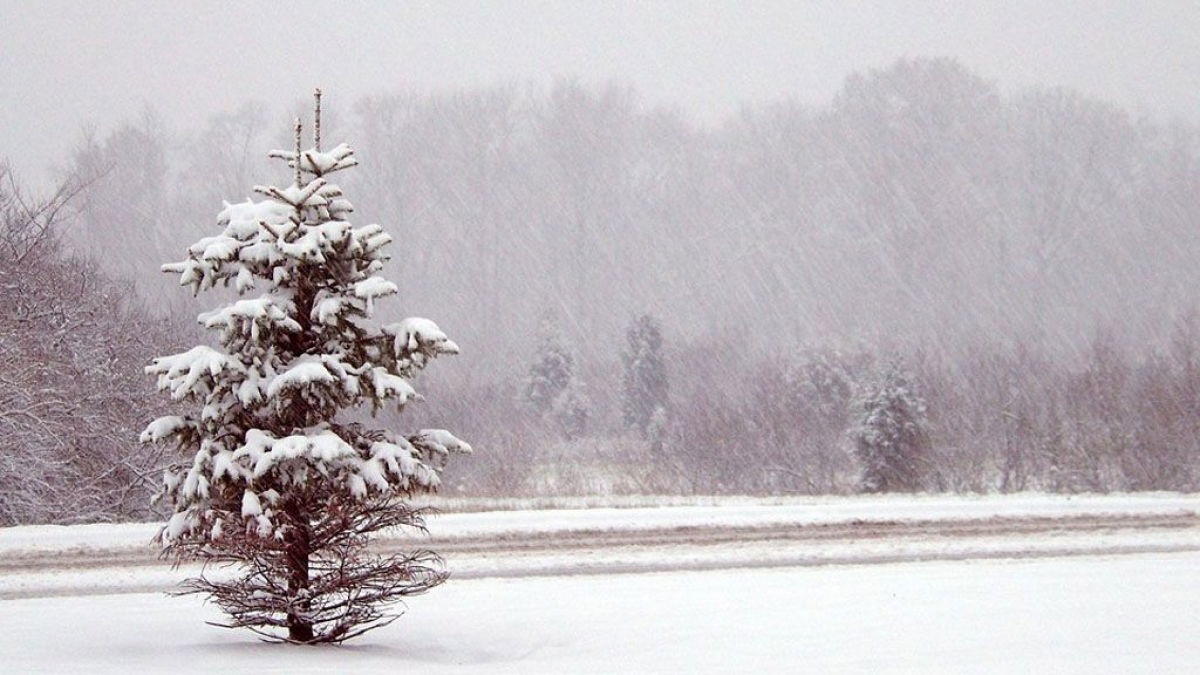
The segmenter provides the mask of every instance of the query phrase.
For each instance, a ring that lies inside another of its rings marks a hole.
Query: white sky
[[[321,85],[334,101],[407,86],[440,88],[511,81],[548,82],[558,76],[576,76],[585,82],[612,79],[634,83],[646,100],[671,104],[709,122],[736,110],[741,102],[793,97],[813,104],[827,101],[851,71],[887,65],[900,56],[952,56],[1009,90],[1037,83],[1068,85],[1143,114],[1200,120],[1200,4],[1183,0],[1130,2],[1018,0],[967,2],[904,1],[656,2],[289,2],[287,14],[273,9],[280,3],[219,0],[203,2],[83,2],[0,0],[0,157],[7,156],[29,183],[45,181],[49,165],[62,161],[87,123],[103,131],[151,103],[172,127],[196,126],[213,112],[232,109],[250,99],[291,102]]]

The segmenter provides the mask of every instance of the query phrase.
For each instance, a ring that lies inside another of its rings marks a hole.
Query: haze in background
[[[259,9],[104,4],[83,17],[73,5],[9,6],[0,16],[6,34],[0,67],[0,156],[10,155],[22,175],[0,186],[0,352],[21,367],[5,373],[3,394],[27,410],[0,432],[0,493],[23,496],[0,504],[0,523],[140,517],[148,509],[140,483],[161,456],[127,449],[157,404],[143,364],[201,341],[193,318],[220,300],[194,299],[157,271],[215,228],[222,200],[241,200],[253,185],[293,179],[263,151],[291,145],[291,116],[311,117],[311,87],[324,86],[323,139],[352,142],[362,166],[337,180],[356,206],[353,223],[380,222],[397,238],[384,274],[402,289],[387,317],[430,316],[463,346],[463,355],[417,384],[438,404],[405,410],[404,428],[455,428],[481,452],[445,478],[449,490],[493,496],[840,493],[858,490],[1011,491],[1198,490],[1200,483],[1200,139],[1194,11],[1112,5],[996,6],[950,12],[846,2],[821,5],[703,9],[694,4],[616,5],[584,10],[550,5],[368,8],[374,15],[318,7],[277,18]],[[43,236],[10,187],[51,184],[54,164],[85,187],[61,213],[61,238]],[[29,465],[50,478],[31,487]]]
[[[170,126],[197,127],[213,113],[232,109],[247,100],[290,101],[320,84],[344,100],[401,87],[441,89],[515,81],[543,84],[571,75],[586,84],[609,80],[632,84],[649,102],[671,104],[700,122],[713,123],[737,111],[741,103],[793,98],[808,105],[830,100],[848,73],[888,65],[898,57],[946,55],[1009,89],[1039,84],[1064,85],[1124,107],[1135,114],[1196,119],[1200,101],[1200,5],[1177,2],[1002,1],[932,9],[926,1],[869,2],[643,3],[342,3],[296,2],[284,13],[265,3],[218,1],[191,4],[138,2],[0,2],[0,151],[29,184],[47,185],[86,124],[102,134],[151,104]]]

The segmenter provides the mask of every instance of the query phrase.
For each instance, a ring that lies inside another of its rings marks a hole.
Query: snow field
[[[1191,639],[1200,588],[1194,581],[1200,553],[1036,560],[912,563],[888,565],[453,581],[429,594],[409,600],[407,614],[396,623],[343,647],[300,648],[259,643],[251,635],[206,626],[220,614],[197,599],[144,594],[0,601],[0,671],[16,673],[344,673],[415,672],[428,673],[820,673],[1193,673],[1200,656],[1200,642]]]

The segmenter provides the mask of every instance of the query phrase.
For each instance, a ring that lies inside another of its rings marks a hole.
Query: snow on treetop
[[[319,176],[359,164],[353,157],[353,151],[347,144],[343,143],[328,151],[323,152],[312,149],[301,151],[300,170]],[[285,160],[289,167],[296,168],[296,152],[276,150],[269,153],[269,157]]]
[[[218,226],[223,227],[225,235],[245,242],[259,232],[262,224],[277,230],[284,225],[290,223],[290,218],[294,213],[294,209],[289,206],[273,200],[266,200],[258,202],[247,199],[246,201],[234,204],[225,203],[225,207],[218,215]]]
[[[318,177],[302,187],[294,184],[283,188],[272,186],[255,186],[253,191],[263,194],[284,204],[297,208],[323,206],[328,204],[328,200],[319,192],[328,182],[324,179]]]
[[[298,216],[297,209],[275,201],[248,202],[226,206],[218,221],[225,224],[223,234],[203,238],[188,248],[188,260],[162,266],[163,271],[180,273],[180,285],[191,285],[194,291],[205,290],[234,279],[237,290],[241,293],[255,286],[254,276],[265,277],[276,287],[285,286],[295,273],[288,263],[322,264],[334,259],[355,259],[364,261],[362,265],[351,271],[351,280],[358,282],[370,281],[357,289],[370,310],[372,298],[389,294],[390,283],[383,279],[369,281],[367,275],[379,271],[387,255],[379,251],[393,240],[377,223],[357,228],[348,222],[334,218],[333,206],[326,207],[322,201],[317,212]],[[277,192],[284,198],[295,198],[298,188],[293,187]],[[349,202],[341,198],[333,200],[349,209]],[[325,190],[340,193],[334,186],[326,186]]]

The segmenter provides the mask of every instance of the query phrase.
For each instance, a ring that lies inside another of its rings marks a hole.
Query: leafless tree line
[[[6,165],[0,165],[0,522],[0,526],[33,522],[92,522],[144,516],[148,511],[148,485],[157,480],[157,458],[131,441],[147,413],[156,407],[140,369],[156,345],[161,345],[168,332],[162,321],[144,312],[128,284],[115,282],[98,270],[98,262],[64,253],[60,240],[66,207],[87,186],[68,180],[50,195],[36,198],[25,193]]]
[[[756,105],[714,127],[699,127],[677,111],[646,107],[630,88],[562,83],[547,90],[513,86],[433,94],[404,91],[341,104],[332,91],[326,137],[352,139],[365,168],[346,187],[368,209],[356,221],[378,220],[397,235],[396,257],[387,273],[403,287],[397,313],[436,316],[464,347],[464,356],[421,386],[440,402],[427,425],[454,427],[481,450],[449,477],[449,489],[474,494],[637,492],[847,492],[860,477],[846,442],[854,399],[877,378],[882,361],[899,356],[928,404],[931,456],[928,485],[957,490],[1192,489],[1196,483],[1194,319],[1200,276],[1200,137],[1190,124],[1149,122],[1069,90],[1041,89],[1009,94],[950,60],[915,60],[851,77],[828,106]],[[74,275],[86,269],[95,287],[120,288],[95,271],[130,280],[156,316],[197,312],[185,293],[160,279],[156,268],[210,228],[222,200],[236,201],[261,177],[246,174],[264,150],[289,143],[273,135],[285,113],[251,103],[192,132],[171,131],[150,112],[108,134],[85,137],[69,168],[90,183],[72,202],[69,250],[98,258],[98,264],[61,264]],[[623,428],[619,355],[629,319],[646,312],[661,321],[671,393],[662,443],[651,443]],[[590,408],[586,433],[570,440],[528,410],[520,395],[535,357],[538,318],[551,309],[577,352],[574,371]],[[817,396],[801,375],[819,361],[844,383]],[[140,367],[120,374],[137,382]],[[121,422],[136,428],[142,413]],[[69,254],[55,243],[55,261]]]
[[[816,109],[788,103],[754,106],[712,128],[698,127],[677,111],[646,107],[628,87],[587,88],[568,81],[546,90],[513,86],[435,94],[402,92],[341,103],[332,93],[327,136],[352,139],[365,168],[346,187],[365,209],[355,219],[381,222],[403,243],[389,272],[407,291],[406,313],[439,316],[477,354],[526,354],[534,348],[536,318],[553,308],[585,360],[605,357],[632,314],[652,313],[684,341],[740,338],[760,354],[786,343],[882,343],[900,338],[954,353],[980,342],[1021,343],[1070,359],[1083,352],[1099,317],[1124,317],[1117,338],[1131,344],[1153,340],[1195,302],[1200,242],[1194,227],[1200,190],[1200,140],[1193,126],[1135,119],[1120,109],[1068,90],[1038,89],[1003,96],[996,85],[947,60],[918,60],[851,77],[831,104]],[[210,228],[222,200],[238,201],[258,178],[245,173],[265,149],[289,143],[272,135],[290,115],[250,103],[193,132],[170,131],[150,113],[106,135],[86,138],[70,163],[79,176],[103,175],[79,201],[78,240],[89,246],[136,237],[147,245],[105,263],[160,308],[186,306],[186,295],[162,282],[156,267]],[[454,365],[448,377],[508,376],[524,364],[487,360],[486,365]]]

